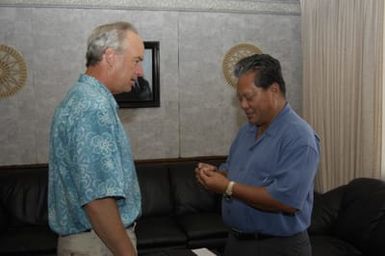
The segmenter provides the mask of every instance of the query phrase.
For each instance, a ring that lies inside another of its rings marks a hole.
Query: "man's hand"
[[[219,193],[224,193],[229,182],[229,181],[224,174],[224,173],[218,171],[216,167],[212,165],[204,163],[199,163],[196,169],[195,170],[196,177],[199,183],[201,184],[207,189],[214,192]]]
[[[203,163],[199,162],[201,163],[198,163],[197,168],[195,168],[195,175],[197,179],[197,180],[201,185],[205,186],[204,182],[201,178],[200,176],[200,172],[204,171],[209,172],[214,172],[218,169],[214,166],[209,164]]]

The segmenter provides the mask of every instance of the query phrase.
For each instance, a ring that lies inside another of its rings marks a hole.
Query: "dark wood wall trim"
[[[137,160],[135,160],[135,164],[138,165],[155,165],[153,164],[161,165],[174,164],[178,163],[191,162],[202,162],[209,161],[207,162],[214,161],[224,161],[226,160],[226,156],[200,156],[196,157],[176,158],[155,159]],[[47,168],[48,166],[47,162],[42,164],[34,164],[12,165],[8,165],[0,166],[0,171],[4,170],[17,169],[24,168],[22,169],[26,169]]]

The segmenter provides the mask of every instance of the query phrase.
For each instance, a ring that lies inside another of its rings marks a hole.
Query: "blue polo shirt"
[[[224,222],[230,227],[245,232],[258,232],[266,234],[281,236],[288,236],[305,230],[310,225],[313,199],[313,183],[319,161],[319,138],[311,127],[295,113],[288,103],[283,110],[277,115],[261,137],[256,139],[257,126],[250,124],[246,124],[241,128],[230,149],[229,156],[226,163],[220,166],[220,169],[227,171],[229,179],[239,183],[260,187],[265,187],[272,197],[285,205],[299,209],[293,216],[280,213],[265,212],[251,207],[245,203],[234,198],[228,200],[223,198],[222,205],[222,211]]]
[[[111,197],[116,198],[122,222],[126,226],[132,224],[141,212],[141,196],[128,138],[117,114],[118,106],[111,92],[102,84],[90,76],[81,75],[79,79],[67,94],[56,110],[53,118],[50,137],[48,202],[49,222],[51,228],[60,235],[75,234],[92,228],[83,206],[96,199]]]

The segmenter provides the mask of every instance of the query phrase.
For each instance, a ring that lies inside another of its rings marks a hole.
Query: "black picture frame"
[[[144,59],[142,64],[143,66],[144,74],[143,78],[138,78],[138,83],[130,92],[118,94],[114,95],[115,98],[120,108],[141,108],[160,107],[160,96],[159,73],[159,41],[144,41],[145,50]]]

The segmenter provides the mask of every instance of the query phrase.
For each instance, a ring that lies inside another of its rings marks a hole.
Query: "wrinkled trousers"
[[[57,255],[60,256],[112,256],[113,254],[97,235],[94,230],[90,231],[66,236],[59,236],[58,241]],[[136,249],[136,236],[133,227],[126,229],[128,235],[135,249]]]

